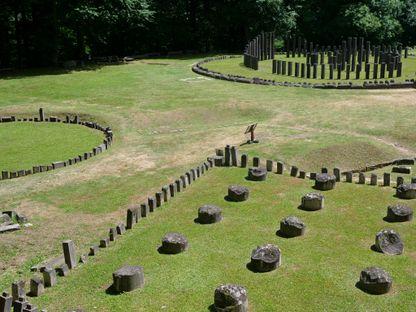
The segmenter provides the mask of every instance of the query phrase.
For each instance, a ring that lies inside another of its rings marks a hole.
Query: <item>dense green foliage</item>
[[[334,0],[330,1],[314,0],[252,0],[236,1],[168,0],[164,1],[150,0],[113,0],[95,1],[77,0],[73,1],[53,0],[5,0],[0,2],[0,67],[56,65],[61,61],[71,59],[86,59],[90,56],[124,55],[154,51],[162,52],[180,50],[212,51],[216,50],[241,51],[246,41],[261,31],[275,30],[280,38],[294,33],[320,43],[337,43],[341,37],[352,35],[363,35],[377,43],[401,41],[405,44],[414,44],[416,40],[416,0]]]

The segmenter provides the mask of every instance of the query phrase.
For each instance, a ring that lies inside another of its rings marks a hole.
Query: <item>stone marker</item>
[[[149,210],[151,213],[155,211],[156,207],[156,201],[155,197],[148,197],[148,202]],[[176,181],[181,185],[182,182],[179,180]],[[181,186],[178,187],[181,188]]]
[[[267,160],[266,163],[266,168],[268,172],[271,172],[273,169],[273,161],[271,160]]]
[[[308,193],[302,197],[301,206],[302,209],[310,211],[320,210],[320,209],[324,208],[324,197],[322,194],[316,193]]]
[[[315,180],[315,188],[322,191],[325,191],[334,189],[336,184],[336,177],[333,175],[332,175],[325,173],[320,173],[322,174],[317,174]]]
[[[360,172],[359,175],[359,179],[358,183],[361,184],[365,184],[366,182],[366,178],[364,173],[362,172]]]
[[[167,202],[169,198],[169,187],[166,185],[162,187],[163,199],[164,202]],[[192,179],[195,180],[195,178]]]
[[[396,187],[401,185],[404,184],[404,178],[400,176],[398,178],[397,176],[396,183]]]
[[[252,181],[265,181],[267,176],[267,172],[266,169],[262,168],[255,167],[253,168],[249,168],[248,173],[248,179]]]
[[[402,222],[411,221],[413,218],[413,212],[412,208],[409,207],[402,204],[397,204],[389,206],[388,205],[387,214],[387,220],[391,222]]]
[[[51,287],[55,286],[57,282],[57,278],[56,273],[54,269],[50,267],[47,267],[43,270],[42,275],[43,273],[44,286],[47,287]]]
[[[162,239],[162,245],[160,248],[161,253],[168,254],[176,254],[180,253],[184,251],[188,248],[188,242],[187,240],[182,234],[178,233],[167,233]]]
[[[149,207],[147,203],[142,203],[140,206],[141,217],[145,218],[146,217],[150,214],[150,212]]]
[[[225,284],[227,285],[222,285],[216,288],[214,294],[214,308],[216,312],[248,312],[248,305],[247,292],[245,288],[239,285]]]
[[[292,177],[296,177],[298,172],[298,167],[294,166],[293,167],[292,165],[290,174]]]
[[[299,171],[299,178],[301,179],[305,179],[306,176],[306,172],[304,171]]]
[[[10,296],[7,292],[3,292],[0,296],[0,312],[10,312],[12,306],[13,300],[12,296]]]
[[[118,235],[122,235],[125,234],[126,230],[124,223],[120,223],[116,226],[116,230]]]
[[[270,244],[265,244],[267,245],[259,246],[251,252],[251,269],[257,272],[266,272],[274,270],[281,265],[281,254],[280,250],[277,246]]]
[[[13,305],[14,312],[23,312],[26,307],[28,303],[25,299],[25,297],[23,296],[21,297],[20,297],[16,300],[14,300]]]
[[[362,290],[368,293],[372,294],[376,294],[378,295],[387,293],[390,291],[392,284],[392,279],[388,273],[382,269],[377,267],[368,267],[361,272],[360,277],[359,285]]]
[[[348,183],[352,183],[353,179],[353,173],[351,172],[346,172],[346,182]]]
[[[36,306],[32,304],[29,303],[28,302],[23,310],[23,312],[38,312],[38,310]],[[40,311],[43,312],[47,312],[44,310]]]
[[[169,184],[170,197],[175,197],[176,193],[176,185],[174,183],[170,183],[172,184]],[[197,172],[199,172],[198,170]]]
[[[259,157],[253,157],[253,167],[259,167],[260,161]]]
[[[65,264],[63,264],[61,265],[55,269],[56,272],[58,276],[64,277],[69,275],[69,271],[70,273],[68,266]]]
[[[302,221],[298,218],[294,216],[290,216],[285,218],[280,222],[280,232],[283,236],[288,237],[294,237],[303,235],[305,231],[306,227],[306,226],[303,221]]]
[[[230,145],[226,145],[225,150],[225,155],[224,166],[230,166],[231,162],[231,149]]]
[[[411,167],[405,166],[395,166],[392,168],[392,172],[406,174],[411,174]]]
[[[110,241],[108,237],[104,238],[100,240],[100,244],[99,247],[101,248],[105,248],[109,247]]]
[[[65,262],[68,266],[69,269],[73,269],[76,265],[77,264],[76,257],[75,245],[73,241],[69,240],[66,240],[62,243]]]
[[[399,185],[396,189],[396,196],[402,199],[415,199],[416,197],[416,183],[411,183],[413,184],[403,184]]]
[[[371,174],[370,179],[370,185],[375,186],[379,185],[378,184],[378,178],[376,174]]]
[[[182,190],[182,181],[180,179],[176,179],[178,180],[175,180],[175,187],[177,191],[177,192],[181,192]],[[148,200],[149,207],[150,209],[150,197]],[[153,210],[153,206],[150,210],[152,213],[154,209]],[[204,168],[203,166],[202,168]]]
[[[198,220],[197,218],[198,223],[204,224],[208,224],[215,223],[221,221],[222,217],[222,212],[221,208],[218,207],[213,205],[204,205],[198,209]]]
[[[13,301],[19,300],[17,299],[20,297],[25,297],[26,293],[25,290],[25,286],[26,282],[23,280],[18,280],[20,281],[13,282],[12,285],[12,293]]]
[[[248,158],[246,154],[242,154],[241,157],[241,162],[240,164],[242,168],[246,168],[247,166]]]
[[[326,167],[322,167],[321,169],[321,173],[328,173],[328,169]]]
[[[341,181],[341,177],[340,170],[339,168],[334,168],[333,170],[333,174],[334,174],[336,178],[336,182],[340,182]]]
[[[143,288],[145,280],[144,279],[144,274],[143,267],[139,266],[125,266],[113,273],[113,285],[114,291],[119,292],[128,292],[138,288]]]
[[[404,246],[399,235],[394,230],[390,229],[386,229],[382,230],[376,234],[375,244],[375,248],[379,251],[385,254],[392,255],[399,255],[403,253]]]
[[[37,297],[44,293],[44,285],[42,280],[38,277],[33,277],[30,281],[30,295],[34,297]]]
[[[236,167],[237,165],[238,167],[238,151],[237,147],[233,146],[231,148],[231,165]]]
[[[383,186],[390,186],[390,183],[391,177],[390,173],[384,173],[383,176]]]
[[[115,241],[117,236],[117,230],[114,228],[110,228],[109,231],[109,237],[110,241]]]
[[[131,207],[127,209],[127,213],[126,228],[128,229],[132,229],[134,225],[135,224],[137,223],[139,218],[139,214],[138,207]]]
[[[97,254],[99,251],[99,247],[97,245],[94,245],[90,246],[90,248],[89,255],[92,256],[98,255]]]
[[[277,174],[283,174],[284,170],[284,166],[283,162],[278,161],[277,164]]]
[[[224,161],[224,156],[215,156],[213,157],[214,163],[214,164],[216,167],[220,167],[223,166],[225,159]]]
[[[228,198],[230,201],[239,202],[247,200],[249,196],[249,190],[247,187],[235,185],[232,185],[228,187]]]
[[[156,207],[160,207],[162,204],[163,193],[161,192],[157,192],[155,193],[156,203]]]

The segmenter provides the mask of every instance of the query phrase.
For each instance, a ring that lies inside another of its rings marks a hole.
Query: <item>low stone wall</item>
[[[213,57],[205,59],[199,62],[192,67],[193,72],[213,78],[235,82],[253,84],[277,86],[296,87],[310,88],[327,89],[346,89],[351,90],[374,89],[395,89],[416,88],[416,81],[413,79],[402,82],[397,82],[393,79],[387,80],[383,80],[365,81],[361,84],[349,82],[348,83],[342,82],[337,83],[333,82],[329,83],[293,82],[278,82],[274,80],[270,80],[253,77],[247,77],[238,75],[224,74],[207,69],[203,65],[209,62],[227,59],[230,58],[241,58],[241,56],[234,55],[226,56]]]
[[[53,116],[46,117],[42,108],[39,111],[39,117],[27,118],[17,118],[14,116],[0,116],[0,123],[11,122],[55,122],[71,124],[76,124],[88,127],[103,132],[104,138],[101,144],[92,148],[92,149],[67,160],[57,161],[49,164],[39,165],[34,165],[33,167],[14,171],[10,171],[2,170],[1,173],[0,180],[7,180],[57,169],[69,166],[86,160],[103,152],[109,148],[113,141],[113,133],[110,127],[104,127],[97,123],[90,121],[81,121],[79,116],[69,117],[71,116],[65,116],[65,120],[61,120],[60,118]]]

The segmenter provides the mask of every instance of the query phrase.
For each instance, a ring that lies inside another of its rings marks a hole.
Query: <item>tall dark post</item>
[[[321,64],[321,79],[325,79],[325,64]]]
[[[39,119],[40,121],[44,121],[45,117],[44,119],[44,113],[43,108],[40,108],[39,111]]]

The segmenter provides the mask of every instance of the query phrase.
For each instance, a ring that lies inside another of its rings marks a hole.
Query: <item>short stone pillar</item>
[[[231,201],[238,202],[244,201],[248,199],[249,195],[249,190],[247,187],[235,185],[232,185],[228,187],[228,194],[227,199]]]
[[[70,271],[67,265],[65,263],[61,265],[55,269],[57,275],[63,277],[68,276]],[[89,254],[90,256],[91,252],[91,250]]]
[[[53,268],[49,267],[45,267],[42,273],[43,274],[44,286],[47,287],[52,287],[56,285],[57,281],[56,271]]]
[[[266,169],[269,173],[270,172],[273,170],[273,161],[271,160],[266,160]]]
[[[12,285],[12,293],[13,301],[19,300],[17,299],[20,297],[25,297],[26,295],[25,288],[25,284],[26,284],[24,280],[18,280],[20,281],[13,282]]]
[[[290,216],[285,218],[280,222],[280,234],[285,237],[294,237],[304,235],[306,227],[306,226],[303,221],[298,218],[294,216]]]
[[[44,293],[44,285],[42,280],[38,277],[33,277],[30,281],[30,295],[34,297],[37,297]]]
[[[292,177],[296,177],[298,172],[298,167],[294,166],[293,167],[292,165],[290,174]]]
[[[416,199],[416,184],[414,183],[412,184],[402,184],[396,188],[396,195],[398,198],[405,199]]]
[[[246,154],[242,154],[241,156],[241,160],[240,164],[242,168],[246,168],[247,166],[248,158]]]
[[[391,177],[390,173],[384,173],[383,176],[383,185],[386,186],[390,186]]]
[[[284,170],[284,166],[283,162],[279,161],[277,163],[277,174],[283,174]]]
[[[334,168],[333,170],[333,174],[334,174],[336,178],[336,182],[340,182],[341,180],[341,176],[340,169],[338,168]]]
[[[154,212],[156,208],[156,201],[155,197],[148,197],[148,204],[149,210],[150,212]],[[178,185],[179,183],[179,189],[181,189],[182,182],[180,180],[176,180],[176,184]]]
[[[371,174],[370,181],[370,185],[375,186],[379,185],[378,184],[378,178],[376,174]]]
[[[249,311],[247,295],[247,291],[244,287],[237,285],[228,284],[217,287],[214,293],[214,308],[216,312],[247,312]]]
[[[181,175],[180,178],[182,185],[182,186],[184,190],[187,186],[188,185],[186,176],[185,175]]]
[[[247,178],[252,181],[265,181],[267,177],[267,173],[266,169],[257,167],[252,167],[254,168],[249,168],[248,172],[248,176]]]
[[[13,300],[12,296],[10,296],[7,292],[3,292],[0,296],[0,312],[10,312],[12,306]]]
[[[403,253],[404,246],[402,241],[398,233],[391,229],[385,229],[383,230],[382,230],[376,234],[375,243],[375,247],[378,251],[388,255],[399,255]]]
[[[124,223],[119,223],[116,227],[116,231],[117,235],[121,235],[125,234],[126,230],[125,225]]]
[[[398,176],[396,180],[396,187],[400,186],[400,185],[404,184],[404,178],[400,176]]]
[[[109,237],[106,237],[100,240],[100,242],[99,247],[102,248],[108,248],[110,243],[110,241]]]
[[[76,256],[75,245],[73,241],[71,240],[66,240],[62,243],[65,262],[68,266],[69,269],[71,269],[75,268],[77,263]]]
[[[392,222],[402,222],[411,221],[413,218],[413,209],[409,207],[402,204],[394,204],[396,205],[392,205],[388,206],[387,211],[387,215],[386,217],[387,221]]]
[[[224,161],[224,156],[215,156],[213,157],[214,163],[214,164],[216,167],[220,167],[224,165],[225,159]]]
[[[136,224],[138,221],[139,217],[138,208],[136,207],[131,207],[127,209],[127,213],[126,228],[128,229],[132,229],[135,223]]]
[[[22,296],[15,300],[14,300],[13,304],[14,312],[23,312],[26,307],[28,303],[25,299],[25,298],[26,297]]]
[[[225,153],[224,166],[230,166],[231,160],[231,147],[228,145],[226,145],[225,149]]]
[[[162,187],[163,199],[164,202],[167,202],[169,199],[169,187],[166,185]]]
[[[321,173],[328,173],[328,169],[326,167],[322,167],[321,169]]]
[[[156,203],[156,207],[160,207],[162,204],[163,197],[163,193],[161,192],[156,192],[155,195]]]
[[[32,304],[29,303],[28,302],[23,310],[23,312],[38,312],[38,310],[36,306]],[[43,312],[45,312],[45,310],[40,311]]]
[[[188,248],[188,242],[186,238],[186,237],[179,233],[167,233],[162,239],[162,245],[159,249],[161,253],[168,254],[176,254],[180,253],[184,251]]]
[[[196,221],[201,224],[209,224],[216,223],[222,220],[222,212],[221,208],[218,207],[213,205],[204,205],[198,209],[198,217]]]
[[[238,165],[238,151],[237,147],[233,146],[231,148],[231,165],[237,167]]]
[[[328,173],[323,173],[321,174],[317,174],[315,180],[315,189],[317,189],[323,191],[331,190],[335,188],[336,182],[336,178],[334,175],[326,174]]]
[[[176,185],[174,183],[170,183],[172,184],[169,184],[170,197],[175,197],[176,195]]]
[[[260,158],[255,156],[254,158],[253,156],[253,167],[259,167],[260,163]]]
[[[45,119],[44,111],[43,108],[39,108],[39,121],[44,121]]]
[[[109,231],[109,237],[110,241],[115,241],[117,236],[117,232],[116,228],[110,228]]]
[[[302,197],[301,203],[301,207],[300,208],[304,210],[311,211],[319,210],[323,208],[324,208],[324,197],[322,194],[316,193],[308,193]]]
[[[256,272],[268,272],[274,270],[280,266],[281,262],[281,253],[280,249],[276,246],[271,244],[267,244],[262,246],[259,246],[252,251],[251,256],[250,269]]]
[[[382,269],[377,267],[368,267],[361,272],[360,277],[359,284],[359,288],[365,292],[372,294],[376,294],[378,295],[387,293],[390,291],[392,284],[392,279],[388,273]]]
[[[113,273],[113,288],[115,292],[128,292],[138,288],[143,288],[145,280],[144,279],[144,274],[143,267],[139,266],[125,266]]]
[[[353,179],[353,173],[351,172],[346,172],[346,182],[348,183],[352,183]]]
[[[305,179],[306,177],[306,172],[304,171],[299,171],[299,178],[301,179]]]
[[[359,179],[358,183],[361,184],[365,184],[366,182],[366,178],[364,173],[362,172],[360,172],[359,175]]]

